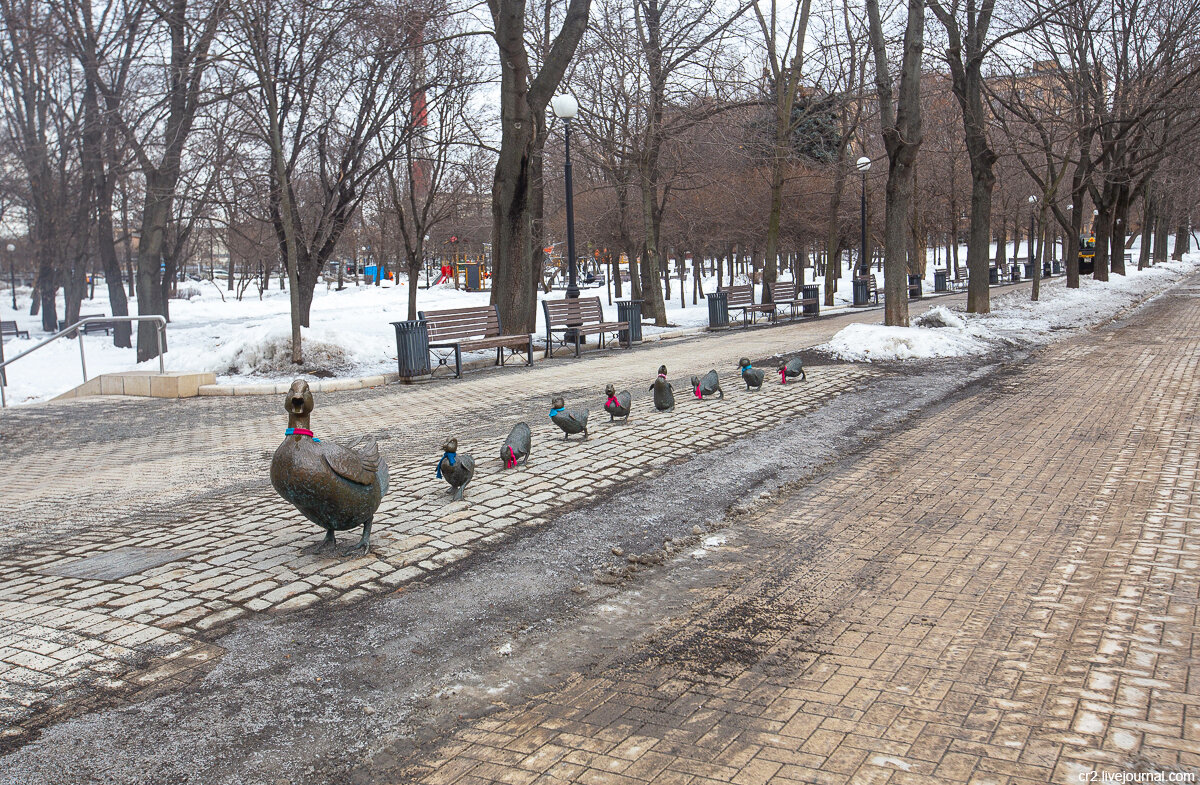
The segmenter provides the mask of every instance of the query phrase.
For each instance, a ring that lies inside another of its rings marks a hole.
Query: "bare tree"
[[[500,149],[496,165],[492,201],[492,243],[493,265],[492,296],[506,328],[518,332],[532,332],[535,328],[536,287],[541,278],[542,258],[540,235],[533,224],[541,220],[540,154],[546,135],[546,106],[559,84],[585,30],[591,0],[569,0],[557,35],[545,35],[547,49],[539,70],[535,74],[526,43],[526,0],[488,0],[494,36],[499,51],[501,132]],[[550,27],[550,4],[547,0],[544,18],[547,34]]]
[[[870,38],[875,64],[875,79],[883,139],[889,162],[887,186],[884,242],[885,324],[906,327],[909,322],[907,295],[907,249],[915,163],[922,139],[920,95],[921,59],[924,46],[924,0],[908,0],[906,25],[902,41],[903,48],[898,95],[893,98],[893,82],[888,63],[887,47],[878,0],[866,0]]]

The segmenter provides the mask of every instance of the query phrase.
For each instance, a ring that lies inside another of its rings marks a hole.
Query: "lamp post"
[[[860,278],[865,279],[868,271],[867,252],[867,243],[865,183],[867,173],[871,165],[871,159],[865,155],[856,160],[856,166],[861,174],[860,213],[860,250],[859,271],[855,278],[853,286],[853,305],[866,305],[869,297],[869,289],[865,281],[859,281]]]
[[[1031,266],[1034,261],[1034,244],[1035,222],[1035,206],[1037,202],[1036,194],[1028,196],[1028,202],[1030,206],[1028,245],[1028,261]]]
[[[10,274],[10,282],[12,290],[12,307],[15,312],[17,310],[15,272],[14,259],[15,245],[11,243],[6,245],[9,258]]]
[[[579,291],[577,277],[577,263],[575,253],[573,218],[573,190],[569,140],[570,134],[570,121],[576,117],[578,112],[578,103],[574,97],[568,94],[562,94],[552,98],[551,103],[554,115],[565,121],[564,139],[565,157],[564,169],[565,173],[567,240],[568,270],[568,284],[566,292],[566,298],[579,298]]]

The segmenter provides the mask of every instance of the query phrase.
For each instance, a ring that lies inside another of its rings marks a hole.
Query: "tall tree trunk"
[[[1189,251],[1190,241],[1190,222],[1189,217],[1185,216],[1178,225],[1176,232],[1174,247],[1171,258],[1177,261],[1182,260],[1183,255]]]
[[[1167,217],[1160,212],[1156,218],[1155,224],[1154,257],[1155,264],[1160,264],[1165,263],[1168,259],[1169,223]]]
[[[1128,216],[1130,204],[1130,187],[1124,183],[1116,189],[1116,199],[1113,210],[1115,215],[1111,225],[1110,250],[1110,269],[1114,274],[1126,275],[1124,260],[1125,246],[1125,235],[1128,223]]]
[[[909,326],[907,279],[906,238],[911,207],[915,161],[922,140],[920,94],[920,83],[924,25],[925,0],[909,0],[898,98],[893,109],[892,89],[878,0],[867,0],[870,39],[875,61],[876,92],[880,109],[881,126],[889,161],[889,169],[886,193],[884,273],[885,283],[885,324],[893,326]]]
[[[1143,209],[1141,222],[1138,270],[1146,269],[1150,264],[1151,238],[1154,219],[1154,200],[1147,193],[1143,198]]]
[[[541,250],[534,221],[541,218],[535,214],[539,201],[535,192],[539,173],[535,166],[539,135],[545,134],[545,110],[586,28],[590,0],[569,0],[561,29],[549,45],[539,73],[533,75],[525,43],[525,0],[489,0],[488,5],[500,54],[501,146],[496,165],[492,196],[492,236],[493,258],[492,300],[498,307],[502,323],[510,332],[533,332],[536,325],[536,288],[539,282],[534,275],[534,252]]]

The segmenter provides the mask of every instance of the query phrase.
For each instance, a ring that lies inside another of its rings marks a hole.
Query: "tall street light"
[[[15,245],[10,242],[7,246],[7,250],[9,258],[10,268],[10,280],[12,291],[12,307],[14,311],[17,310],[15,272],[14,259]]]
[[[572,168],[569,143],[570,131],[570,121],[576,117],[578,112],[578,103],[574,97],[568,94],[552,97],[551,103],[554,115],[565,121],[564,141],[565,147],[565,173],[568,275],[567,298],[578,298],[580,293],[578,289],[573,220],[573,199]]]
[[[867,250],[867,241],[865,185],[866,175],[871,166],[871,159],[865,155],[856,160],[856,166],[861,174],[860,223],[860,248],[859,273],[854,276],[853,291],[853,305],[867,305],[869,297],[869,288],[865,280],[868,273]]]
[[[1034,244],[1035,222],[1035,208],[1037,201],[1036,195],[1029,195],[1028,202],[1030,206],[1029,240],[1028,255],[1028,261],[1031,266],[1034,264]]]

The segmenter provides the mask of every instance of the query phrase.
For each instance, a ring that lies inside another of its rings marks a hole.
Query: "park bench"
[[[909,299],[920,299],[923,295],[923,288],[922,279],[920,276],[908,275],[907,291]]]
[[[97,331],[104,330],[106,334],[112,329],[110,322],[108,326],[100,326],[102,323],[93,323],[95,324],[84,325],[82,330],[85,335]],[[102,318],[107,315],[102,313],[94,314],[86,314],[80,313],[72,323],[89,318]],[[68,325],[67,320],[58,320],[58,331],[65,330]],[[68,338],[76,337],[74,332]]]
[[[106,320],[104,321],[91,322],[82,326],[82,332],[86,335],[102,332],[106,335],[110,335],[112,331],[116,329],[119,320]],[[79,318],[86,318],[82,316]]]
[[[610,333],[617,334],[620,342],[619,332],[625,331],[625,348],[632,348],[632,334],[627,321],[605,322],[600,297],[585,298],[567,298],[560,300],[542,300],[546,329],[546,342],[545,357],[552,357],[556,346],[574,345],[576,358],[580,356],[580,346],[585,335],[599,335],[601,349],[605,344],[605,336]]]
[[[753,284],[744,284],[742,285],[733,285],[721,288],[727,295],[727,311],[741,311],[744,325],[747,326],[754,321],[757,313],[766,313],[770,319],[774,320],[776,313],[776,304],[772,302],[758,303],[754,302]]]
[[[961,291],[967,288],[969,280],[969,271],[966,265],[960,265],[957,270],[955,276],[949,282],[949,288],[953,291]]]
[[[771,300],[777,308],[785,306],[789,307],[789,318],[795,318],[798,307],[802,315],[818,316],[819,312],[820,301],[819,297],[804,298],[800,283],[793,281],[787,282],[777,282],[770,290]]]
[[[13,321],[0,321],[0,337],[5,336],[23,337],[28,338],[31,336],[27,330],[21,330],[14,319]]]
[[[497,305],[418,312],[418,317],[426,323],[431,354],[438,359],[439,366],[449,366],[449,358],[453,355],[456,377],[462,377],[462,352],[469,351],[496,349],[496,365],[504,365],[509,357],[525,353],[527,366],[532,364],[533,339],[531,334],[504,335]],[[452,348],[452,352],[437,351]]]

